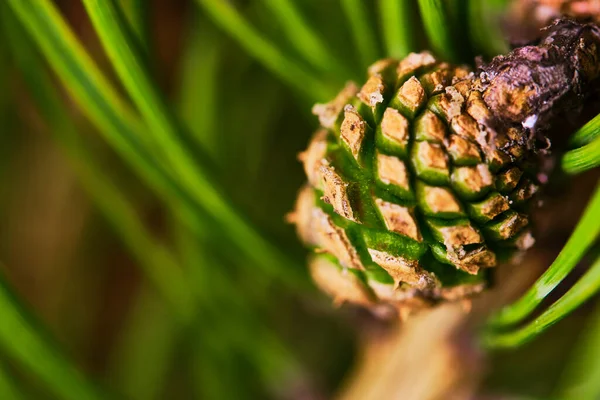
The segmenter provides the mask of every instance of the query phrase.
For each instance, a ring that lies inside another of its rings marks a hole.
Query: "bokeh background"
[[[466,385],[477,398],[548,398],[560,382],[586,329],[593,305],[582,308],[534,342],[515,351],[486,354],[478,349],[470,331],[441,342],[439,338],[423,339],[424,352],[407,359],[400,350],[419,345],[405,338],[411,328],[374,318],[367,311],[346,306],[338,309],[312,286],[304,266],[305,253],[285,219],[305,178],[296,157],[318,124],[309,111],[313,102],[327,100],[347,79],[361,80],[366,65],[389,52],[384,40],[357,52],[343,4],[332,0],[306,0],[294,2],[332,50],[324,60],[318,48],[307,48],[315,54],[312,77],[321,85],[317,94],[308,83],[274,72],[216,25],[195,0],[153,0],[140,7],[136,0],[120,0],[150,74],[185,133],[181,139],[191,155],[208,167],[222,195],[283,257],[264,254],[259,246],[251,259],[231,239],[239,233],[223,226],[210,209],[198,212],[192,224],[178,206],[158,194],[105,139],[82,106],[54,74],[8,4],[0,4],[0,255],[3,290],[52,349],[50,357],[17,328],[13,332],[39,365],[51,365],[54,351],[108,396],[133,399],[327,399],[344,392],[351,399],[355,381],[375,384],[392,355],[400,370],[426,371],[450,345],[457,360],[472,359],[464,370],[473,378]],[[559,204],[564,221],[514,270],[524,288],[550,263],[569,234],[589,194],[594,177],[584,177],[577,181],[562,183],[559,192],[575,193]],[[80,0],[52,0],[86,51],[122,97],[128,100]],[[12,350],[0,346],[0,377],[27,399],[61,398],[30,365],[23,364]],[[267,1],[235,1],[235,8],[278,47],[288,49],[293,60],[308,52],[296,47]],[[363,1],[358,18],[378,28],[378,2]],[[480,53],[472,36],[470,42],[457,43],[459,61],[468,61]],[[422,29],[406,20],[415,49],[426,47]],[[425,316],[411,326],[429,326],[431,332],[443,330]],[[433,385],[449,373],[450,361],[428,382]],[[446,399],[462,392],[450,384]],[[375,342],[396,344],[371,351]],[[519,267],[531,272],[518,275]],[[10,330],[10,320],[0,320]]]

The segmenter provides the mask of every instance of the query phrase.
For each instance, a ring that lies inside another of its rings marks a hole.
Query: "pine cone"
[[[321,126],[301,156],[309,183],[300,192],[292,219],[303,242],[315,250],[309,262],[312,275],[318,285],[335,299],[369,306],[392,305],[404,315],[439,302],[465,299],[485,288],[490,278],[489,271],[510,254],[527,249],[534,244],[530,220],[532,200],[545,179],[548,151],[540,151],[547,143],[545,133],[557,114],[554,110],[568,102],[571,111],[586,98],[584,86],[598,77],[597,46],[600,41],[600,32],[596,27],[564,21],[546,31],[544,40],[537,46],[523,47],[504,57],[498,57],[475,74],[464,68],[438,61],[429,53],[411,54],[401,61],[389,59],[379,61],[369,68],[367,81],[360,89],[350,82],[332,102],[313,107]]]

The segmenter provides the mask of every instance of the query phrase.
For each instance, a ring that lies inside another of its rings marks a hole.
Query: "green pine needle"
[[[589,248],[595,241],[600,233],[600,191],[600,186],[598,186],[585,211],[568,241],[556,259],[548,269],[521,298],[510,305],[505,307],[490,321],[490,325],[495,328],[507,327],[524,320],[542,301],[567,275],[577,264]]]
[[[136,38],[137,41],[145,51],[149,51],[151,43],[150,36],[150,29],[149,25],[150,19],[150,2],[147,0],[119,0],[119,4],[122,11],[126,17],[132,32]]]
[[[199,204],[233,230],[244,224],[229,206],[223,200],[223,196],[216,190],[216,186],[200,163],[204,160],[196,161],[184,144],[181,131],[155,86],[139,55],[132,45],[126,29],[115,5],[112,1],[84,0],[84,4],[108,55],[122,82],[147,123],[153,139],[160,147],[169,165],[182,185]]]
[[[600,113],[597,116],[587,123],[570,137],[569,144],[574,148],[580,147],[588,144],[594,141],[598,137],[600,136]]]
[[[579,148],[571,150],[564,154],[562,161],[562,169],[569,174],[576,174],[584,172],[600,165],[600,137],[596,137],[593,141]],[[595,137],[596,133],[593,134]]]
[[[403,58],[409,53],[417,49],[417,42],[416,37],[417,25],[414,17],[415,15],[414,4],[412,0],[381,0],[379,3],[379,11],[382,27],[382,31],[386,49],[387,56],[395,58]]]
[[[177,323],[157,297],[151,288],[144,286],[138,293],[131,311],[127,315],[126,325],[124,331],[119,338],[114,355],[111,359],[111,382],[115,382],[123,395],[132,400],[150,400],[162,398],[164,389],[174,358],[178,338],[181,325]]]
[[[58,398],[68,400],[99,400],[109,398],[82,374],[78,368],[68,361],[48,339],[40,334],[40,329],[36,323],[32,323],[30,318],[20,305],[17,299],[9,289],[3,277],[0,277],[0,345],[6,355],[17,361],[35,374]]]
[[[305,96],[313,102],[328,100],[335,94],[329,86],[287,55],[257,31],[250,24],[229,2],[209,0],[196,0],[221,28],[235,39],[246,51],[290,86]]]
[[[85,2],[103,41],[112,40],[109,53],[125,85],[148,121],[153,135],[147,135],[148,131],[119,97],[90,59],[53,5],[49,0],[9,0],[10,5],[34,37],[51,64],[82,107],[105,136],[125,157],[158,193],[165,196],[169,203],[179,202],[178,212],[189,224],[198,224],[198,205],[219,222],[221,228],[228,231],[232,240],[237,243],[247,258],[270,274],[293,284],[305,284],[305,279],[298,269],[290,269],[291,260],[263,238],[235,211],[223,199],[216,186],[199,167],[177,140],[175,127],[159,96],[155,91],[141,62],[135,53],[135,47],[128,42],[127,34],[112,2]],[[159,157],[148,154],[146,146],[142,146],[137,138],[144,138],[157,154],[165,153],[174,165],[166,167]],[[157,142],[165,146],[158,147]]]
[[[505,39],[500,24],[500,17],[505,10],[506,4],[506,0],[488,0],[484,1],[478,0],[469,0],[469,19],[470,37],[477,51],[482,53],[489,57],[493,57],[500,54],[505,54],[509,52],[510,48],[508,43]]]
[[[157,191],[172,198],[181,197],[181,192],[176,187],[174,182],[169,180],[149,152],[152,147],[145,132],[145,128],[130,108],[111,85],[90,58],[51,2],[47,0],[36,1],[28,0],[9,0],[8,4],[36,43],[66,88],[78,102],[82,110],[95,124],[106,139],[134,168]]]
[[[573,353],[565,368],[556,394],[558,399],[568,399],[591,400],[600,398],[600,346],[597,344],[600,337],[600,307],[595,305],[594,310],[588,318],[582,331],[576,341]]]
[[[185,124],[194,140],[215,160],[219,160],[221,148],[219,138],[218,119],[220,115],[218,105],[223,99],[218,87],[222,82],[219,72],[222,63],[220,46],[222,42],[212,27],[206,20],[194,15],[190,22],[182,57],[181,65],[178,101],[179,116]]]
[[[292,0],[266,0],[265,3],[277,19],[282,30],[296,49],[311,65],[335,79],[346,79],[351,76],[351,72],[347,67],[340,63],[331,50],[317,32],[312,28],[298,9]]]
[[[216,181],[206,168],[206,160],[195,160],[192,154],[185,146],[178,124],[164,102],[131,42],[117,9],[113,1],[99,0],[83,0],[85,7],[111,61],[122,82],[147,123],[157,144],[161,147],[175,176],[198,205],[214,218],[227,232],[248,258],[260,266],[278,271],[287,270],[288,259],[270,243],[258,234],[255,230],[226,200]],[[280,276],[289,276],[289,272]]]
[[[378,43],[373,27],[369,18],[367,17],[368,13],[363,0],[341,0],[341,5],[351,31],[351,33],[361,61],[362,67],[365,68],[371,64],[379,58]]]
[[[0,362],[0,398],[4,399],[19,400],[23,399],[16,387],[13,377],[5,367],[1,359]]]
[[[176,260],[163,245],[154,240],[141,222],[134,208],[123,194],[123,190],[114,186],[114,179],[107,178],[103,172],[106,168],[98,164],[93,155],[79,138],[71,116],[66,109],[49,76],[39,68],[42,62],[13,19],[4,18],[3,25],[11,42],[13,54],[36,105],[72,164],[80,182],[113,227],[139,264],[149,281],[153,283],[165,300],[170,304],[177,315],[185,320],[189,319],[192,313],[191,291],[181,269]]]
[[[600,259],[599,257],[586,274],[584,274],[576,284],[564,295],[533,321],[522,328],[503,333],[490,332],[483,339],[484,345],[491,348],[511,348],[519,346],[532,340],[551,326],[558,322],[568,315],[600,290]],[[597,214],[596,219],[596,225],[599,218]]]
[[[458,37],[455,22],[451,17],[447,9],[448,1],[442,0],[420,0],[418,1],[425,30],[431,46],[436,54],[449,61],[456,62],[461,62],[461,54],[464,50],[465,45],[464,40]]]

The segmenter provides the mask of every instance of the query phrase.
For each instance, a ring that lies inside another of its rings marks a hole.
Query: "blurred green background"
[[[418,4],[409,1],[315,0],[295,1],[145,0],[10,0],[0,3],[0,141],[0,271],[0,398],[257,399],[331,399],[356,362],[358,341],[386,327],[365,311],[347,307],[337,310],[311,284],[304,267],[305,253],[284,218],[305,178],[296,157],[318,125],[309,110],[314,102],[328,100],[349,78],[361,82],[366,65],[385,55],[400,56],[425,47],[428,34],[435,50],[449,60],[470,62],[475,54],[495,54],[506,49],[483,16],[496,14],[503,2],[489,2],[493,14],[481,14],[470,27],[459,23],[461,17],[486,7],[466,8],[459,0],[440,27],[432,17],[420,26]],[[551,394],[589,310],[582,309],[537,341],[514,352],[492,355],[486,364],[488,376],[482,391],[545,397]]]
[[[214,26],[193,2],[181,1],[121,2],[139,33],[137,39],[152,77],[185,125],[185,147],[194,157],[205,159],[222,191],[247,222],[258,228],[286,258],[284,262],[268,262],[264,265],[248,259],[230,240],[231,233],[211,218],[210,211],[201,214],[198,229],[190,227],[164,199],[156,195],[100,136],[93,122],[71,100],[8,5],[2,4],[1,66],[2,186],[1,263],[7,282],[41,322],[35,327],[53,339],[75,364],[111,391],[132,398],[279,398],[301,395],[311,398],[331,394],[353,359],[353,333],[347,322],[336,317],[326,298],[315,295],[304,269],[304,252],[284,217],[291,208],[304,176],[295,155],[304,147],[315,125],[308,100],[285,86]],[[53,1],[92,58],[124,97],[81,1]],[[5,371],[26,398],[46,398],[49,389],[9,354],[1,353],[0,371]],[[340,49],[345,48],[340,16],[335,24],[326,13],[312,12],[326,23]],[[257,2],[241,5],[245,15],[258,22],[269,20],[264,7]],[[165,302],[164,292],[178,292]],[[155,269],[174,270],[161,276]],[[257,248],[256,260],[264,257]],[[180,294],[184,289],[192,300]]]

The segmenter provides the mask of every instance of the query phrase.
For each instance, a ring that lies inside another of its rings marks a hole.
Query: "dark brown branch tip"
[[[500,124],[521,124],[526,128],[545,129],[559,118],[566,117],[570,119],[578,115],[586,99],[597,92],[600,73],[600,28],[593,24],[584,24],[569,20],[558,20],[543,30],[543,35],[536,44],[517,48],[507,55],[495,57],[489,64],[480,67],[480,82],[484,100]]]

